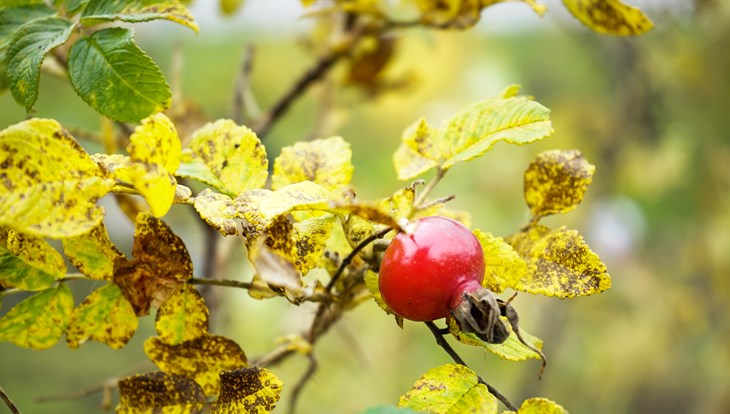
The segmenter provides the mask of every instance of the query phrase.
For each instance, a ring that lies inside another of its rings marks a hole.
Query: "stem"
[[[437,166],[437,173],[433,178],[422,191],[419,195],[417,199],[414,204],[416,207],[420,207],[425,201],[435,187],[441,180],[445,175],[448,170]]]
[[[345,268],[350,265],[353,259],[368,245],[374,241],[383,237],[393,229],[388,227],[373,234],[365,239],[352,250],[348,256],[344,259],[326,287],[326,292],[331,292],[331,291],[338,280],[344,272]]]
[[[193,278],[191,278],[186,282],[192,285],[218,286],[238,288],[253,291],[261,291],[269,292],[271,291],[251,282],[245,282],[236,280],[226,279]],[[303,298],[304,301],[317,302],[326,302],[330,301],[329,295],[317,292],[315,292],[311,295]]]
[[[322,78],[333,66],[337,61],[345,55],[343,52],[333,52],[319,59],[315,65],[310,69],[299,79],[292,86],[264,116],[255,131],[260,140],[264,138],[270,130],[273,125],[289,108],[294,101],[307,90],[309,86]]]
[[[7,394],[2,387],[1,385],[0,388],[0,397],[8,408],[12,414],[20,414],[20,412],[16,405],[15,405]]]
[[[442,347],[456,363],[468,367],[464,360],[460,357],[447,341],[444,337],[444,331],[436,326],[434,322],[430,321],[425,323],[431,331],[435,338],[438,345]],[[496,389],[485,381],[481,376],[478,376],[478,382],[483,384],[487,387],[488,391],[504,404],[509,410],[517,412],[519,410],[507,398]]]
[[[289,414],[295,414],[296,409],[296,405],[299,397],[305,386],[315,373],[318,367],[318,362],[314,354],[310,352],[307,356],[309,363],[305,372],[296,385],[293,390],[291,398],[289,404]]]
[[[240,125],[244,122],[244,113],[248,107],[249,115],[256,114],[253,116],[258,116],[258,110],[252,97],[252,93],[250,89],[250,76],[253,66],[253,60],[255,49],[253,45],[247,45],[240,71],[235,84],[232,106],[231,117],[236,123]]]

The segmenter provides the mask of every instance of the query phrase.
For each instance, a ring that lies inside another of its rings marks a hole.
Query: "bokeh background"
[[[404,128],[422,115],[436,124],[476,100],[494,95],[513,82],[552,110],[555,136],[524,148],[500,144],[482,158],[453,168],[436,190],[435,196],[457,195],[449,207],[471,211],[473,226],[502,236],[514,232],[529,218],[522,196],[522,173],[534,155],[547,148],[580,149],[598,169],[583,204],[573,212],[545,220],[550,225],[565,224],[580,231],[605,262],[613,278],[613,288],[599,295],[567,301],[521,294],[515,301],[524,329],[544,340],[549,364],[543,379],[538,381],[539,361],[508,363],[475,348],[454,344],[470,366],[517,404],[529,396],[548,396],[574,413],[730,413],[730,21],[729,0],[633,1],[655,21],[655,30],[636,39],[600,36],[574,21],[558,1],[544,1],[551,9],[542,19],[523,4],[507,3],[488,8],[474,30],[452,32],[411,29],[400,32],[394,59],[386,73],[393,79],[407,80],[405,87],[372,98],[352,88],[336,92],[323,118],[321,108],[329,86],[320,84],[311,90],[270,133],[265,143],[272,160],[282,147],[315,134],[341,135],[352,144],[355,173],[353,184],[363,199],[384,197],[408,183],[397,182],[391,159]],[[314,60],[302,43],[312,24],[296,1],[249,1],[233,16],[223,17],[217,1],[194,1],[190,7],[202,29],[198,35],[166,21],[135,25],[138,43],[179,87],[178,93],[201,110],[189,120],[230,117],[233,88],[247,45],[256,45],[251,84],[260,106],[267,109]],[[371,302],[353,311],[316,346],[320,367],[300,402],[299,413],[356,413],[375,404],[393,404],[428,369],[451,361],[422,324],[406,323],[403,331]],[[153,317],[145,317],[132,341],[120,352],[92,342],[72,351],[62,341],[49,351],[26,350],[7,343],[0,344],[0,383],[24,413],[100,412],[101,393],[59,402],[39,403],[38,397],[83,393],[111,379],[155,369],[142,352],[142,341],[153,332]],[[294,307],[282,299],[255,302],[244,291],[223,289],[212,331],[235,339],[251,358],[274,348],[276,338],[300,331],[314,315],[311,306]],[[35,117],[54,117],[78,136],[100,129],[100,118],[78,98],[65,80],[43,75]],[[191,208],[176,206],[167,219],[188,245],[196,264],[202,261],[204,236]],[[129,252],[132,226],[108,198],[102,200],[114,242]],[[304,358],[295,356],[273,370],[286,383],[279,410],[285,413],[290,390],[307,365]],[[0,96],[0,128],[27,118],[7,91]],[[242,251],[220,276],[248,280],[252,274]],[[78,282],[74,285],[76,301],[81,301],[95,286]],[[0,313],[4,314],[21,296],[5,298]],[[175,49],[184,69],[175,71]],[[92,142],[81,141],[91,152],[98,150]]]

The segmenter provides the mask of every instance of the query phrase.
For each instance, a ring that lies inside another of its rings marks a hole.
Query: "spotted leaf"
[[[113,349],[121,349],[131,339],[138,327],[138,319],[130,303],[124,296],[117,285],[110,283],[92,292],[73,312],[66,333],[66,340],[70,348],[76,348],[90,339],[107,344]]]
[[[273,411],[279,398],[284,383],[268,369],[256,367],[251,367],[221,372],[220,377],[221,389],[220,394],[213,406],[213,413],[218,414],[237,413],[266,414]]]
[[[0,320],[0,341],[8,341],[22,347],[41,350],[49,348],[56,344],[67,327],[74,304],[70,289],[62,283],[56,287],[47,289],[34,294],[11,308]]]
[[[274,171],[272,177],[272,189],[276,190],[290,184],[306,181],[314,182],[329,190],[335,190],[349,184],[354,169],[351,162],[352,152],[349,144],[340,137],[327,138],[304,142],[299,142],[291,146],[284,147],[274,163]]]
[[[0,229],[0,286],[7,288],[16,288],[28,291],[35,291],[47,289],[58,279],[66,275],[66,265],[61,255],[43,239],[34,236],[24,235],[13,230]]]
[[[100,222],[100,225],[83,235],[62,239],[64,252],[70,262],[84,274],[92,279],[99,280],[112,280],[114,269],[114,264],[117,259],[124,256],[111,242],[104,224]]]
[[[172,413],[187,414],[203,412],[206,399],[204,392],[195,381],[185,376],[160,372],[154,372],[121,379],[117,384],[119,389],[120,399],[116,409],[116,414],[139,414]]]
[[[647,32],[653,28],[653,23],[640,9],[624,3],[619,0],[563,0],[563,3],[572,14],[585,25],[598,33],[623,36],[632,35],[639,35]]]
[[[186,341],[198,338],[208,333],[208,325],[209,311],[202,297],[194,287],[186,284],[163,303],[157,313],[155,327],[161,340],[168,345],[177,345]]]

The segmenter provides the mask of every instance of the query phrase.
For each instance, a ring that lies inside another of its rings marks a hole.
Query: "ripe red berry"
[[[499,318],[501,312],[496,299],[489,291],[481,286],[485,271],[484,254],[479,242],[470,230],[457,221],[443,217],[433,216],[414,221],[409,232],[396,235],[386,250],[380,267],[379,288],[384,301],[392,310],[403,318],[415,321],[430,321],[450,316],[454,317],[464,331],[475,333],[487,342],[500,343],[507,339],[508,332]]]
[[[481,286],[485,269],[482,249],[477,239],[467,228],[458,222],[444,217],[433,216],[420,219],[414,222],[410,233],[399,233],[391,242],[384,255],[380,269],[379,286],[382,297],[388,306],[399,315],[407,319],[417,321],[430,321],[446,317],[452,308],[451,303],[458,300],[458,294],[468,289],[474,290]]]

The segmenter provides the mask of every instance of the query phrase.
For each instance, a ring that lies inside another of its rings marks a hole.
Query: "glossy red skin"
[[[437,216],[421,218],[413,223],[414,227],[410,233],[400,233],[396,235],[385,252],[380,269],[379,282],[380,293],[387,305],[403,318],[415,321],[430,321],[444,318],[460,301],[463,293],[480,288],[484,277],[485,267],[482,247],[470,230],[455,220]]]

